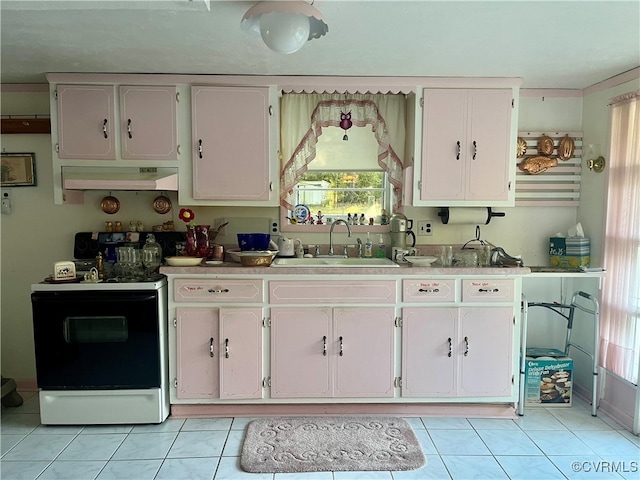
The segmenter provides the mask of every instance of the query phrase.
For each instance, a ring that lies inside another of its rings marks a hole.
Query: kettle
[[[412,240],[410,247],[415,247],[416,238],[414,233],[411,229],[413,225],[413,220],[408,219],[404,214],[398,212],[393,214],[390,221],[391,246],[403,249],[407,247],[406,235],[411,236]]]
[[[279,236],[277,243],[279,253],[278,254],[279,257],[292,257],[296,256],[296,247],[302,244],[301,240],[288,238],[284,236]]]

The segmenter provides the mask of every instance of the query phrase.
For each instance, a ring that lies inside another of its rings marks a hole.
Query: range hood
[[[171,167],[78,167],[62,166],[62,188],[68,190],[141,190],[178,191],[178,173],[177,168]]]

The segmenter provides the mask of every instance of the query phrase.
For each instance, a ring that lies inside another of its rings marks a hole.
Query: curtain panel
[[[604,250],[604,263],[607,273],[603,283],[600,339],[601,365],[637,386],[640,357],[640,148],[640,90],[615,98],[610,104],[610,138],[609,175]]]
[[[341,113],[351,112],[352,124],[359,127],[370,125],[378,143],[378,164],[388,175],[397,202],[401,201],[403,184],[403,165],[405,138],[405,96],[401,94],[285,94],[281,98],[280,110],[281,122],[281,206],[293,211],[293,192],[296,184],[307,169],[307,165],[315,159],[317,139],[322,133],[322,129],[329,126],[340,127]],[[345,165],[345,170],[349,169],[349,165]]]

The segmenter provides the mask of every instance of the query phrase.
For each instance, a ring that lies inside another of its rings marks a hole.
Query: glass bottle
[[[162,250],[160,245],[155,240],[155,236],[152,234],[147,234],[146,242],[142,250],[142,258],[143,264],[146,269],[146,274],[147,278],[150,278],[152,273],[160,266],[162,258]]]

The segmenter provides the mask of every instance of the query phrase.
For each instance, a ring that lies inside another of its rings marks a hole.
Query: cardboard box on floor
[[[554,358],[550,357],[533,357],[527,356],[525,374],[525,406],[564,407],[570,407],[572,402],[573,360],[567,357]]]

